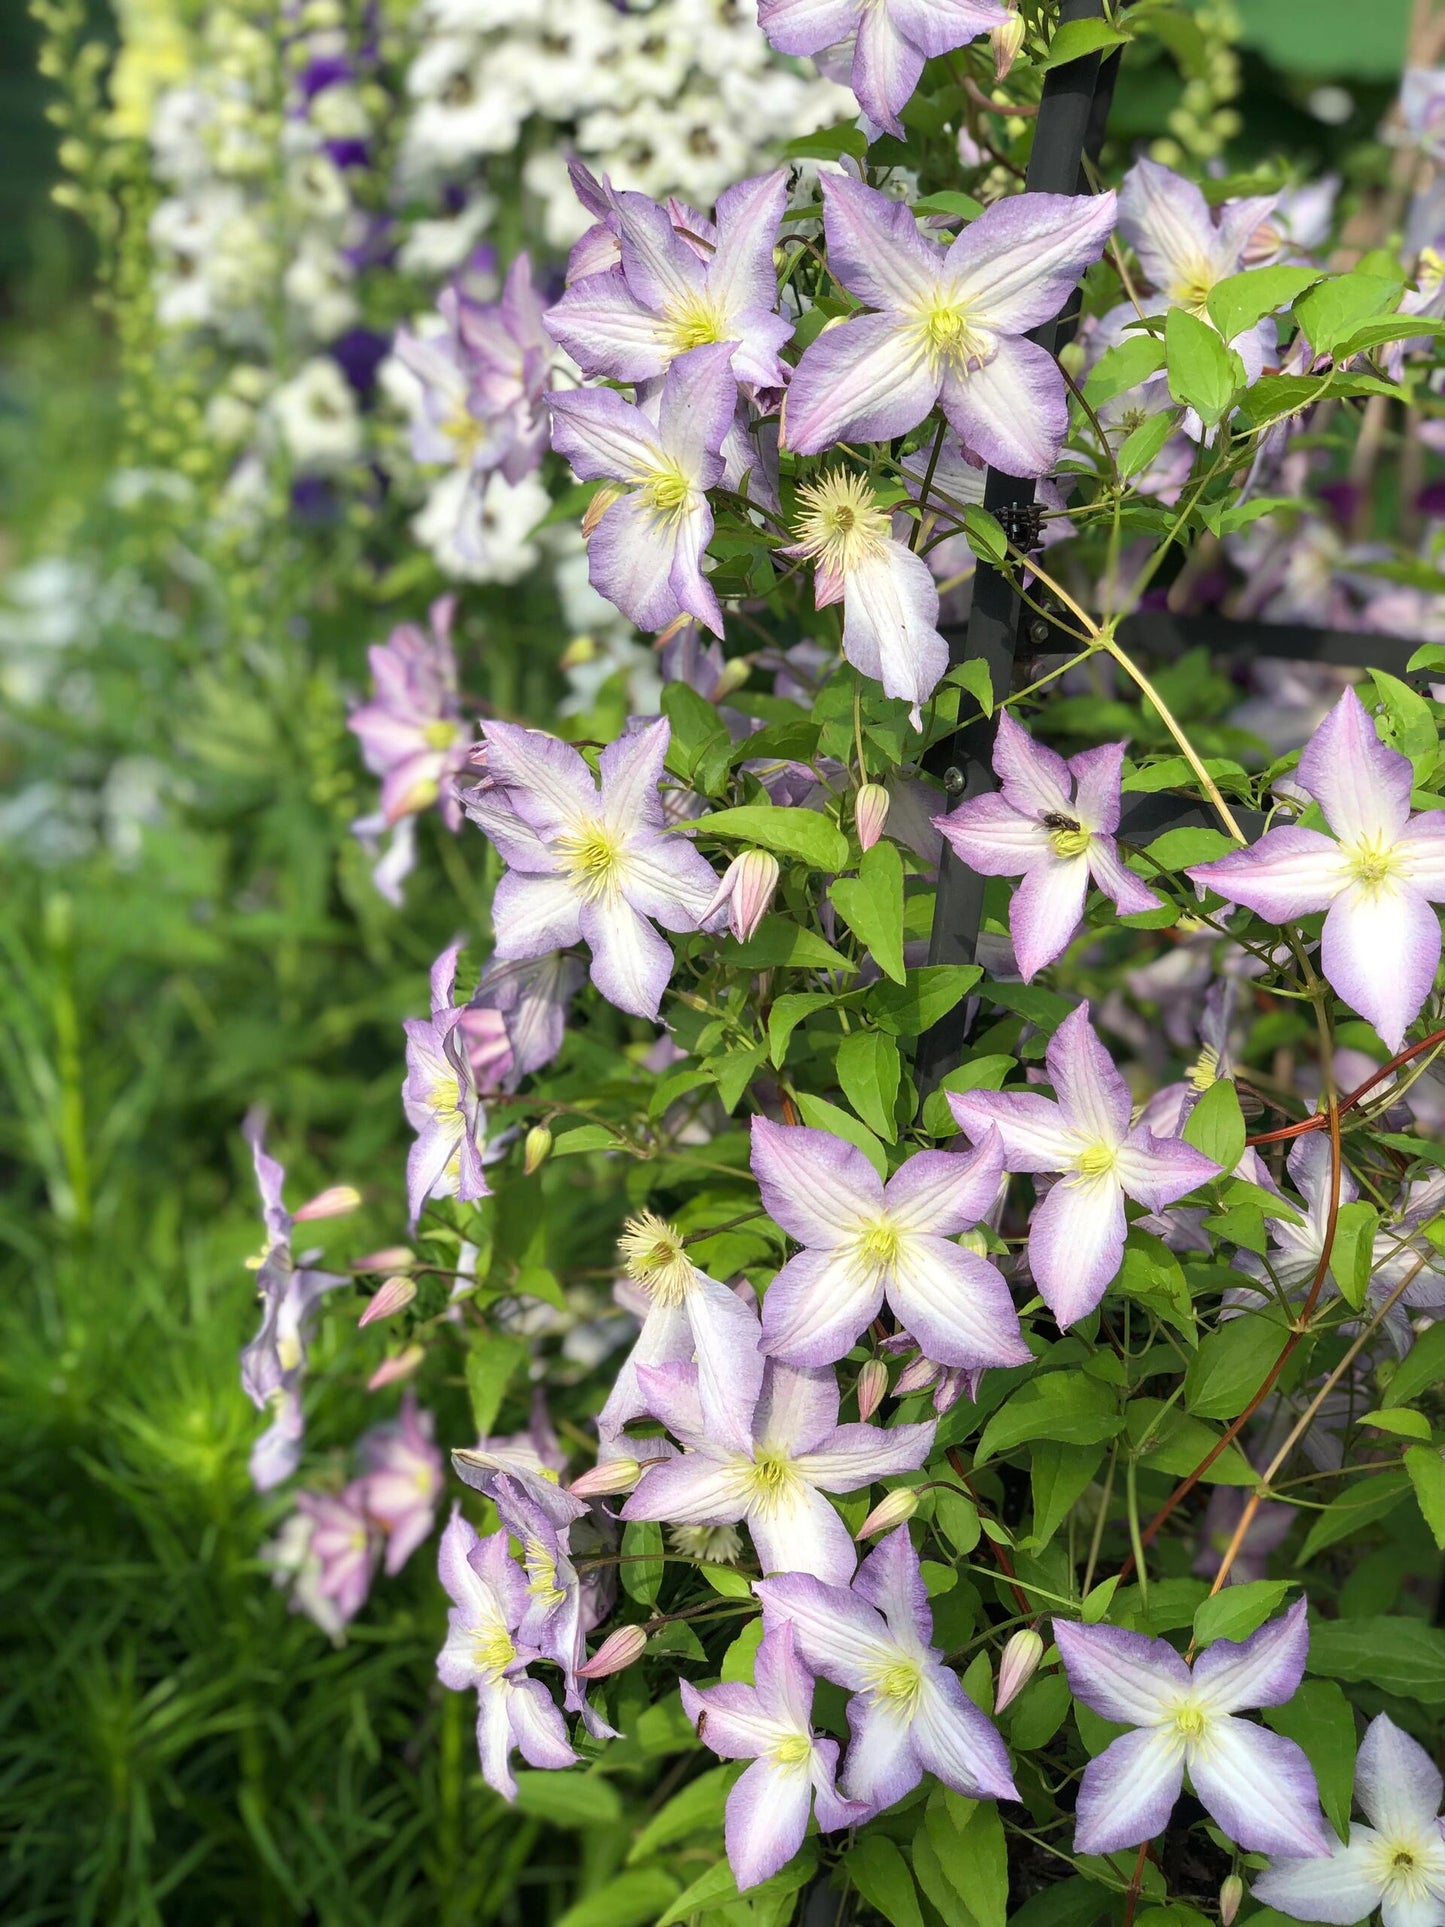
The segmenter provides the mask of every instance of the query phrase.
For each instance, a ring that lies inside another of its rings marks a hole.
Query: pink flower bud
[[[357,1322],[359,1327],[364,1327],[392,1316],[404,1309],[415,1298],[417,1289],[415,1281],[407,1275],[396,1275],[387,1279],[364,1308]]]
[[[1236,1874],[1231,1874],[1222,1882],[1219,1899],[1219,1908],[1221,1927],[1231,1927],[1237,1915],[1243,1897],[1244,1889],[1242,1878]]]
[[[855,1534],[855,1541],[860,1541],[892,1529],[913,1517],[918,1508],[918,1496],[911,1488],[901,1487],[890,1491],[868,1515]]]
[[[618,1672],[633,1664],[641,1655],[647,1644],[647,1637],[641,1626],[634,1624],[619,1628],[608,1636],[590,1660],[585,1664],[576,1668],[577,1677],[590,1680],[598,1679]]]
[[[727,905],[729,930],[738,941],[746,942],[754,935],[773,898],[781,871],[776,858],[764,851],[749,850],[734,859],[723,876],[713,897],[699,915],[699,923],[703,925],[723,906]]]
[[[524,1175],[530,1176],[537,1170],[550,1154],[553,1144],[553,1134],[546,1124],[539,1123],[530,1128],[524,1142]]]
[[[574,1497],[588,1499],[610,1496],[631,1492],[639,1481],[644,1467],[634,1458],[622,1457],[597,1464],[572,1481],[568,1489]]]
[[[860,1418],[866,1421],[872,1416],[888,1391],[889,1381],[888,1368],[881,1359],[869,1359],[860,1370],[857,1385],[857,1393]]]
[[[373,1373],[367,1382],[366,1389],[371,1392],[405,1379],[413,1374],[425,1359],[425,1349],[419,1345],[411,1345],[401,1352],[385,1360]]]
[[[1008,20],[993,28],[990,35],[995,61],[996,80],[1002,81],[1008,74],[1022,47],[1025,36],[1025,24],[1021,16],[1015,11],[1011,11]]]
[[[1006,1644],[999,1667],[994,1711],[1000,1712],[1019,1694],[1035,1673],[1045,1649],[1042,1637],[1030,1627],[1016,1632]]]
[[[895,1397],[902,1398],[931,1386],[939,1375],[940,1369],[934,1362],[926,1358],[919,1357],[908,1364],[901,1373],[894,1388]]]
[[[328,1188],[299,1208],[293,1215],[294,1223],[335,1217],[348,1214],[358,1208],[361,1202],[361,1195],[355,1187],[348,1185],[339,1185]]]
[[[382,1249],[354,1260],[353,1269],[359,1272],[388,1273],[407,1269],[417,1261],[410,1248],[397,1246]]]
[[[891,801],[888,791],[880,784],[869,782],[860,786],[855,798],[855,824],[861,849],[866,852],[877,843],[886,825]]]

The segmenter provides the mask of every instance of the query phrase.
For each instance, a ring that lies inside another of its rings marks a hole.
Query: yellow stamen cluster
[[[516,1649],[510,1635],[500,1622],[494,1622],[471,1629],[472,1661],[476,1669],[492,1680],[498,1680],[516,1657]]]
[[[838,467],[798,490],[803,510],[795,523],[799,552],[828,573],[846,574],[862,562],[881,554],[890,534],[890,520],[864,476]]]
[[[759,1452],[753,1464],[749,1478],[754,1504],[765,1509],[778,1505],[796,1479],[790,1462],[782,1453],[764,1450]]]
[[[1114,1170],[1117,1160],[1117,1148],[1099,1139],[1083,1148],[1074,1161],[1074,1170],[1083,1178],[1095,1178],[1105,1176]]]
[[[1344,846],[1351,880],[1373,894],[1382,894],[1382,886],[1388,885],[1402,874],[1402,864],[1393,846],[1379,839],[1371,839]]]
[[[560,1605],[566,1594],[557,1586],[557,1562],[555,1556],[536,1537],[528,1537],[524,1544],[524,1562],[528,1576],[528,1592],[548,1606]]]
[[[618,1247],[628,1277],[649,1292],[656,1302],[666,1305],[679,1305],[684,1301],[695,1277],[695,1269],[683,1248],[682,1235],[677,1228],[651,1212],[645,1212],[625,1223]]]
[[[1211,1088],[1218,1078],[1220,1062],[1220,1051],[1212,1045],[1204,1045],[1195,1064],[1186,1072],[1186,1080],[1194,1091],[1202,1093]]]
[[[1196,1700],[1186,1700],[1179,1703],[1173,1710],[1173,1724],[1180,1739],[1187,1744],[1197,1743],[1205,1737],[1208,1725],[1208,1716],[1205,1710]]]
[[[969,371],[982,366],[994,353],[994,340],[968,304],[960,300],[934,297],[916,311],[915,328],[923,349],[935,370]]]
[[[798,1767],[810,1760],[814,1745],[807,1735],[797,1734],[785,1738],[772,1749],[771,1757],[774,1764],[785,1767]]]
[[[919,1662],[901,1656],[877,1667],[868,1679],[868,1689],[875,1698],[898,1713],[903,1718],[910,1718],[916,1713],[922,1696],[923,1672]]]
[[[653,470],[641,487],[640,496],[645,507],[663,521],[669,523],[679,521],[691,505],[695,494],[693,483],[677,463],[671,463]]]
[[[615,896],[619,888],[622,863],[622,845],[601,823],[593,822],[559,838],[556,847],[567,874],[584,903]]]
[[[1169,297],[1174,304],[1187,310],[1202,320],[1208,320],[1207,302],[1208,296],[1218,277],[1206,259],[1199,257],[1185,265],[1167,290]]]
[[[1091,839],[1091,832],[1078,825],[1052,828],[1049,835],[1049,843],[1054,854],[1064,859],[1074,859],[1087,853]]]
[[[668,344],[674,354],[681,354],[701,346],[716,344],[730,338],[726,332],[727,318],[716,303],[703,294],[692,294],[670,305],[666,311],[670,337]]]
[[[856,1261],[864,1268],[881,1273],[888,1273],[896,1266],[901,1254],[902,1238],[898,1228],[886,1215],[866,1226],[859,1236],[855,1248]]]

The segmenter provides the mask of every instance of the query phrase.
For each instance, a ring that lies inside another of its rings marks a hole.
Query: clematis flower
[[[331,1602],[337,1621],[343,1626],[355,1617],[367,1598],[380,1556],[380,1536],[366,1513],[366,1481],[357,1479],[337,1495],[305,1491],[296,1494],[297,1511],[310,1521],[309,1557],[316,1562],[315,1585],[320,1596]]]
[[[1257,1507],[1230,1568],[1228,1583],[1237,1585],[1265,1579],[1268,1575],[1269,1555],[1282,1545],[1295,1525],[1296,1507],[1267,1500]],[[1192,1572],[1213,1579],[1233,1541],[1250,1495],[1239,1487],[1221,1486],[1213,1488],[1200,1524],[1200,1548],[1192,1564]]]
[[[1358,1751],[1355,1770],[1355,1799],[1371,1824],[1350,1824],[1347,1845],[1332,1839],[1328,1859],[1277,1859],[1253,1881],[1252,1894],[1268,1906],[1300,1920],[1348,1924],[1368,1918],[1379,1908],[1384,1927],[1439,1927],[1445,1920],[1445,1830],[1439,1817],[1443,1778],[1427,1752],[1383,1713],[1370,1722]]]
[[[962,46],[1005,25],[1009,16],[998,0],[758,0],[759,25],[777,50],[789,55],[816,55],[852,39],[850,86],[864,111],[875,124],[901,138],[904,129],[898,115],[915,90],[926,60]]]
[[[805,1836],[810,1810],[815,1811],[820,1831],[831,1832],[864,1821],[868,1809],[841,1797],[835,1787],[839,1742],[815,1733],[810,1722],[815,1680],[797,1653],[792,1627],[785,1623],[765,1633],[754,1659],[754,1685],[729,1681],[701,1690],[684,1680],[680,1685],[683,1707],[705,1745],[722,1758],[754,1761],[729,1792],[725,1810],[725,1849],[737,1887],[742,1892],[768,1878],[794,1858]]]
[[[1060,370],[1046,351],[1023,337],[1056,314],[1086,268],[1099,258],[1115,218],[1113,191],[1092,198],[1025,193],[994,204],[962,231],[946,251],[920,233],[910,210],[879,192],[842,176],[822,176],[828,263],[838,281],[874,311],[827,329],[806,349],[792,378],[784,409],[782,444],[798,454],[816,454],[840,441],[882,441],[907,433],[938,405],[968,447],[989,465],[1014,475],[1040,476],[1053,467],[1068,427],[1067,395]]]
[[[1077,1800],[1076,1852],[1108,1853],[1140,1844],[1165,1830],[1188,1770],[1194,1792],[1226,1835],[1246,1850],[1316,1857],[1330,1853],[1312,1769],[1296,1743],[1237,1716],[1240,1710],[1284,1704],[1299,1687],[1309,1646],[1304,1598],[1242,1642],[1218,1639],[1189,1666],[1166,1641],[1110,1626],[1051,1622],[1073,1695],[1102,1717],[1137,1729],[1116,1739],[1086,1767]]]
[[[1126,1233],[1125,1198],[1134,1198],[1156,1213],[1219,1174],[1219,1167],[1181,1139],[1158,1138],[1141,1126],[1130,1129],[1132,1100],[1127,1085],[1092,1027],[1087,1001],[1062,1021],[1047,1047],[1046,1064],[1056,1101],[1030,1091],[949,1093],[949,1105],[960,1127],[977,1143],[994,1130],[1002,1140],[1005,1168],[1014,1172],[1061,1174],[1032,1214],[1028,1246],[1029,1264],[1038,1289],[1062,1328],[1094,1309],[1121,1266]]]
[[[776,858],[766,851],[748,850],[733,859],[702,914],[703,922],[725,908],[729,931],[740,942],[747,942],[755,934],[775,895],[780,876],[780,867]]]
[[[788,376],[777,352],[793,333],[792,323],[777,314],[777,280],[772,255],[787,199],[787,173],[779,170],[729,187],[718,200],[711,252],[702,256],[677,230],[667,212],[642,193],[620,192],[611,198],[620,244],[620,266],[575,280],[544,320],[553,337],[588,376],[637,382],[661,376],[676,358],[702,345],[731,344],[731,366],[737,380],[765,388],[782,389]]]
[[[469,730],[460,715],[456,665],[451,636],[457,598],[443,595],[430,606],[428,632],[413,624],[398,625],[385,643],[368,651],[373,683],[373,700],[351,711],[347,725],[357,737],[368,769],[382,778],[381,811],[387,826],[436,804],[447,828],[455,832],[463,820],[450,780],[466,767]]]
[[[951,1240],[984,1217],[997,1196],[1003,1169],[1003,1146],[996,1140],[984,1141],[971,1159],[946,1152],[915,1152],[886,1185],[859,1149],[821,1129],[780,1126],[756,1117],[752,1127],[752,1168],[770,1217],[806,1248],[785,1263],[768,1288],[763,1303],[763,1350],[791,1364],[821,1366],[840,1359],[877,1314],[884,1300],[930,1358],[954,1367],[1006,1366],[1030,1360],[1006,1281],[991,1263]]]
[[[1391,1051],[1397,1051],[1432,987],[1441,949],[1440,924],[1433,904],[1445,900],[1445,814],[1409,811],[1413,772],[1407,757],[1381,743],[1354,689],[1347,689],[1311,737],[1301,756],[1295,781],[1322,809],[1332,836],[1294,824],[1271,829],[1253,846],[1188,870],[1191,880],[1279,925],[1319,911],[1326,911],[1321,950],[1323,974],[1337,994],[1370,1022]]]
[[[543,1684],[527,1676],[526,1667],[540,1656],[516,1637],[528,1607],[527,1580],[509,1556],[505,1529],[482,1539],[455,1509],[441,1540],[438,1575],[451,1600],[446,1641],[436,1663],[442,1685],[457,1692],[475,1687],[478,1693],[477,1739],[483,1779],[507,1800],[515,1800],[517,1789],[509,1761],[514,1748],[535,1768],[561,1768],[576,1763],[563,1718]]]
[[[921,725],[920,706],[948,669],[948,646],[936,626],[940,599],[929,564],[894,536],[893,518],[880,506],[865,477],[838,467],[798,490],[802,511],[794,527],[800,540],[780,553],[815,562],[815,607],[844,602],[843,653],[851,664],[882,684],[886,695],[909,702],[915,729]]]
[[[929,1455],[936,1427],[930,1422],[885,1428],[864,1424],[839,1425],[839,1392],[833,1367],[800,1368],[768,1360],[757,1400],[718,1397],[712,1385],[702,1394],[692,1366],[642,1367],[639,1376],[647,1407],[685,1447],[682,1455],[650,1465],[623,1509],[623,1518],[712,1526],[746,1522],[764,1572],[806,1572],[834,1584],[847,1585],[856,1567],[856,1553],[850,1530],[823,1494],[853,1492],[891,1474],[918,1469]]]
[[[582,480],[604,480],[619,489],[593,524],[589,521],[589,581],[637,627],[656,632],[689,615],[721,637],[722,611],[700,565],[715,526],[706,493],[722,479],[725,465],[721,450],[733,422],[738,389],[731,367],[732,343],[696,347],[670,362],[651,414],[608,389],[549,392],[553,445]]]
[[[486,1122],[460,1023],[464,1009],[452,1002],[456,963],[464,942],[459,939],[438,956],[431,969],[431,1018],[405,1020],[407,1070],[402,1090],[404,1111],[417,1136],[407,1158],[408,1213],[414,1226],[428,1198],[452,1195],[467,1203],[490,1194],[483,1170]]]
[[[523,1077],[549,1065],[561,1050],[569,1007],[585,975],[579,960],[557,951],[535,958],[516,961],[493,960],[483,969],[476,991],[459,1018],[477,1087],[484,1094],[517,1088]]]
[[[1017,1799],[1005,1745],[990,1721],[966,1696],[959,1681],[931,1644],[932,1622],[917,1555],[905,1524],[884,1538],[865,1561],[848,1590],[799,1573],[755,1582],[768,1633],[791,1624],[798,1651],[809,1668],[851,1692],[847,1718],[852,1736],[840,1791],[877,1813],[906,1796],[926,1772],[970,1798]]]
[[[508,865],[493,901],[497,957],[510,960],[535,958],[584,938],[592,949],[591,980],[608,1000],[632,1014],[655,1018],[672,970],[672,953],[650,920],[676,931],[696,930],[718,883],[711,866],[684,838],[669,835],[658,790],[670,735],[668,722],[659,719],[612,742],[600,755],[598,783],[576,749],[541,733],[498,722],[485,725],[490,783],[463,795],[464,807],[491,839]]]
[[[965,865],[982,875],[1024,877],[1010,903],[1009,928],[1020,973],[1026,982],[1067,948],[1081,921],[1091,880],[1127,915],[1158,908],[1161,900],[1121,862],[1115,837],[1120,817],[1123,742],[1084,751],[1065,761],[1000,710],[992,764],[1002,786],[998,792],[969,798],[933,822]]]
[[[359,1442],[359,1453],[364,1470],[364,1505],[367,1515],[382,1526],[386,1534],[385,1570],[389,1575],[397,1573],[434,1528],[437,1504],[444,1486],[443,1457],[434,1442],[435,1421],[432,1414],[419,1408],[413,1391],[406,1392],[398,1420],[368,1429]]]

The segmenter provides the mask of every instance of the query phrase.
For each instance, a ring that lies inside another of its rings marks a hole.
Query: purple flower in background
[[[460,1023],[463,1009],[452,1002],[456,963],[464,942],[458,939],[438,957],[431,969],[431,1018],[405,1020],[407,1070],[402,1090],[404,1111],[417,1136],[408,1156],[407,1178],[409,1218],[415,1224],[427,1199],[452,1195],[467,1203],[489,1194],[483,1169],[486,1123]]]
[[[847,1718],[852,1736],[841,1784],[845,1796],[879,1812],[907,1795],[926,1772],[970,1798],[1017,1799],[1006,1750],[993,1724],[970,1700],[931,1642],[932,1622],[917,1555],[904,1524],[883,1539],[859,1569],[850,1590],[802,1574],[755,1581],[768,1634],[789,1624],[806,1666],[851,1692]]]
[[[578,958],[550,951],[536,958],[513,961],[494,960],[484,969],[472,999],[462,1010],[460,1022],[477,1087],[483,1093],[516,1089],[522,1078],[550,1064],[560,1052],[565,1035],[567,1011],[586,974]]]
[[[588,376],[638,382],[661,376],[676,358],[703,345],[731,344],[733,372],[739,381],[765,388],[783,388],[788,375],[777,353],[793,332],[792,324],[777,314],[777,279],[772,255],[787,198],[787,173],[779,171],[729,187],[719,199],[711,250],[703,257],[677,230],[668,213],[642,193],[616,193],[612,203],[620,240],[620,267],[576,279],[545,318],[552,335]]]
[[[331,1602],[340,1625],[352,1620],[366,1600],[380,1556],[380,1536],[367,1514],[365,1479],[353,1481],[338,1495],[301,1491],[296,1494],[297,1511],[311,1522],[309,1554],[317,1563],[316,1586],[320,1596]]]
[[[839,1742],[815,1733],[810,1722],[815,1680],[798,1655],[791,1627],[785,1623],[766,1633],[754,1656],[754,1685],[728,1681],[702,1691],[683,1680],[680,1687],[683,1706],[704,1744],[722,1758],[754,1761],[729,1792],[725,1812],[725,1847],[737,1887],[742,1892],[770,1877],[794,1857],[803,1841],[810,1812],[815,1810],[820,1830],[828,1833],[864,1821],[867,1808],[842,1798],[835,1787]]]
[[[779,1126],[757,1117],[752,1124],[752,1164],[764,1205],[777,1224],[806,1248],[786,1263],[768,1287],[763,1306],[763,1349],[792,1364],[819,1366],[843,1357],[885,1302],[931,1360],[950,1366],[1008,1366],[1030,1360],[1007,1284],[992,1263],[951,1241],[984,1218],[996,1198],[1004,1166],[1002,1144],[990,1139],[969,1159],[947,1152],[915,1152],[886,1185],[860,1150],[822,1129]]]
[[[1331,1838],[1329,1858],[1277,1859],[1253,1881],[1252,1894],[1266,1905],[1295,1918],[1347,1927],[1380,1911],[1384,1927],[1439,1927],[1445,1920],[1445,1828],[1441,1821],[1442,1776],[1427,1751],[1382,1713],[1368,1725],[1355,1762],[1355,1799],[1371,1824],[1350,1824],[1347,1845]]]
[[[1219,1638],[1189,1666],[1166,1641],[1104,1625],[1086,1625],[1054,1620],[1051,1627],[1073,1694],[1101,1717],[1137,1729],[1116,1739],[1087,1766],[1078,1793],[1075,1851],[1102,1855],[1140,1844],[1164,1832],[1188,1771],[1194,1792],[1224,1833],[1245,1850],[1313,1857],[1329,1854],[1331,1838],[1320,1814],[1315,1779],[1305,1754],[1294,1742],[1236,1716],[1243,1710],[1285,1704],[1300,1685],[1309,1648],[1305,1599],[1240,1643]]]
[[[563,1718],[544,1685],[528,1676],[525,1668],[540,1655],[516,1637],[529,1607],[527,1577],[510,1557],[504,1528],[482,1540],[456,1510],[441,1538],[438,1576],[451,1600],[446,1641],[436,1661],[441,1684],[456,1692],[475,1687],[478,1693],[477,1740],[483,1779],[506,1799],[515,1800],[517,1789],[509,1761],[514,1748],[535,1768],[561,1768],[576,1763]]]
[[[992,764],[1001,784],[999,792],[972,797],[933,821],[959,858],[979,875],[1024,877],[1010,904],[1009,928],[1019,969],[1025,983],[1064,951],[1079,926],[1091,880],[1127,915],[1160,908],[1160,899],[1122,864],[1114,834],[1120,818],[1120,776],[1125,744],[1116,743],[1081,752],[1067,762],[1013,721],[1007,710],[1000,710]]]
[[[712,1526],[746,1522],[763,1572],[806,1572],[834,1584],[847,1585],[856,1567],[856,1552],[850,1530],[823,1494],[852,1492],[887,1476],[918,1469],[927,1457],[936,1431],[932,1422],[884,1428],[865,1424],[839,1425],[839,1391],[833,1367],[799,1368],[768,1360],[757,1402],[700,1391],[695,1371],[687,1366],[644,1367],[639,1374],[647,1408],[686,1447],[682,1455],[651,1465],[623,1509],[623,1518]]]
[[[1025,339],[1027,331],[1054,316],[1087,267],[1098,260],[1115,219],[1112,191],[1092,198],[1025,193],[994,204],[966,228],[946,251],[920,233],[909,208],[848,178],[826,175],[822,177],[828,262],[837,279],[873,311],[828,329],[807,348],[793,376],[784,408],[783,445],[799,454],[819,453],[839,441],[883,441],[907,433],[938,404],[967,447],[990,465],[1017,476],[1040,476],[1053,467],[1068,426],[1067,396],[1061,372],[1046,351]]]
[[[653,920],[672,931],[695,930],[718,884],[712,867],[683,837],[669,835],[658,790],[670,735],[668,722],[660,719],[609,743],[599,758],[600,786],[575,748],[543,734],[500,722],[485,725],[490,783],[463,795],[464,804],[509,865],[494,894],[497,957],[509,960],[536,958],[585,938],[592,952],[591,980],[609,1001],[634,1014],[655,1019],[672,971],[672,951],[653,926]]]
[[[1436,160],[1445,162],[1445,68],[1430,69],[1413,67],[1406,70],[1402,78],[1400,93],[1400,111],[1406,130],[1420,148]]]
[[[469,730],[460,714],[455,657],[451,634],[457,599],[450,595],[439,598],[430,606],[430,634],[412,623],[397,626],[384,645],[373,645],[368,652],[373,682],[373,700],[351,711],[347,724],[359,740],[367,768],[382,778],[382,814],[387,827],[436,803],[447,828],[456,831],[463,817],[450,780],[466,768]]]
[[[851,87],[862,109],[874,123],[901,138],[904,129],[898,115],[915,90],[926,60],[953,50],[1007,23],[1009,15],[998,0],[758,0],[758,23],[775,48],[789,55],[816,55],[852,39]]]
[[[949,1093],[949,1105],[960,1127],[977,1143],[992,1129],[1002,1138],[1005,1168],[1014,1172],[1062,1174],[1035,1209],[1029,1231],[1028,1260],[1038,1289],[1061,1327],[1066,1327],[1095,1307],[1122,1264],[1126,1233],[1125,1198],[1134,1198],[1156,1213],[1220,1173],[1216,1164],[1182,1140],[1158,1138],[1142,1127],[1130,1128],[1132,1102],[1128,1087],[1091,1026],[1087,1001],[1065,1018],[1049,1042],[1045,1060],[1056,1101],[1030,1091]]]
[[[1321,808],[1332,835],[1292,824],[1270,830],[1253,846],[1188,870],[1191,879],[1277,925],[1325,911],[1321,956],[1323,974],[1337,994],[1370,1022],[1393,1053],[1431,991],[1441,948],[1439,917],[1432,904],[1445,900],[1445,813],[1409,811],[1413,774],[1408,758],[1383,744],[1354,690],[1348,688],[1314,733],[1302,754],[1295,780]]]
[[[419,1409],[413,1391],[406,1392],[398,1420],[371,1428],[362,1435],[358,1448],[363,1468],[364,1509],[386,1532],[385,1569],[389,1576],[399,1571],[432,1530],[444,1484],[443,1457],[434,1442],[435,1423],[432,1413]]]
[[[722,479],[725,465],[721,451],[733,422],[737,393],[729,343],[695,348],[671,361],[655,401],[655,416],[609,389],[549,392],[553,445],[580,478],[618,485],[597,498],[613,497],[589,530],[589,581],[637,627],[656,633],[688,615],[721,636],[723,618],[716,596],[701,569],[714,524],[706,492]]]
[[[1285,1503],[1265,1501],[1257,1507],[1230,1568],[1227,1584],[1245,1584],[1267,1578],[1269,1555],[1283,1544],[1295,1522],[1297,1508]],[[1239,1487],[1219,1485],[1212,1491],[1201,1522],[1201,1547],[1191,1567],[1195,1573],[1212,1579],[1219,1572],[1224,1556],[1232,1544],[1250,1495]]]

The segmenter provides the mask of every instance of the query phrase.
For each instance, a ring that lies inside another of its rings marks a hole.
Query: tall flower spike
[[[828,261],[836,278],[873,311],[828,329],[806,349],[794,374],[784,408],[782,445],[800,454],[817,454],[840,441],[880,441],[906,434],[938,405],[969,448],[989,465],[1016,476],[1040,476],[1053,466],[1067,430],[1068,412],[1064,379],[1051,356],[1024,336],[1057,313],[1087,267],[1099,259],[1114,222],[1113,192],[1090,198],[1026,193],[995,203],[966,228],[946,251],[921,234],[909,209],[881,193],[842,176],[822,176]]]
[[[1167,1642],[1122,1629],[1053,1620],[1052,1631],[1074,1695],[1102,1717],[1136,1729],[1114,1741],[1087,1766],[1078,1794],[1075,1851],[1103,1855],[1141,1844],[1165,1831],[1188,1770],[1195,1794],[1226,1835],[1246,1850],[1316,1857],[1330,1853],[1330,1836],[1320,1813],[1314,1774],[1296,1743],[1236,1716],[1243,1710],[1283,1704],[1294,1694],[1302,1677],[1309,1643],[1304,1598],[1243,1642],[1218,1639],[1189,1666]]]
[[[1081,752],[1066,762],[1000,710],[992,765],[1001,782],[1000,791],[968,799],[933,822],[963,862],[980,875],[1023,876],[1010,904],[1009,925],[1020,973],[1026,982],[1064,951],[1079,926],[1091,880],[1127,915],[1158,908],[1161,900],[1122,864],[1114,835],[1120,818],[1120,776],[1125,744],[1117,743]]]
[[[1047,1047],[1046,1066],[1058,1100],[1023,1091],[949,1094],[949,1105],[958,1124],[976,1142],[986,1142],[991,1131],[1001,1137],[1006,1168],[1012,1172],[1061,1174],[1034,1212],[1029,1235],[1029,1262],[1038,1289],[1062,1328],[1083,1316],[1097,1304],[1121,1266],[1127,1227],[1123,1201],[1129,1196],[1157,1212],[1218,1174],[1218,1166],[1182,1140],[1157,1138],[1141,1126],[1130,1130],[1131,1098],[1127,1085],[1091,1026],[1087,1002],[1065,1017]]]
[[[1321,958],[1324,976],[1338,995],[1372,1024],[1390,1051],[1397,1051],[1432,987],[1442,947],[1436,903],[1445,901],[1445,815],[1435,812],[1410,813],[1413,773],[1408,758],[1383,744],[1354,690],[1348,688],[1314,733],[1301,756],[1296,780],[1321,808],[1332,835],[1295,825],[1270,829],[1256,845],[1187,871],[1193,881],[1277,924],[1325,911]]]

